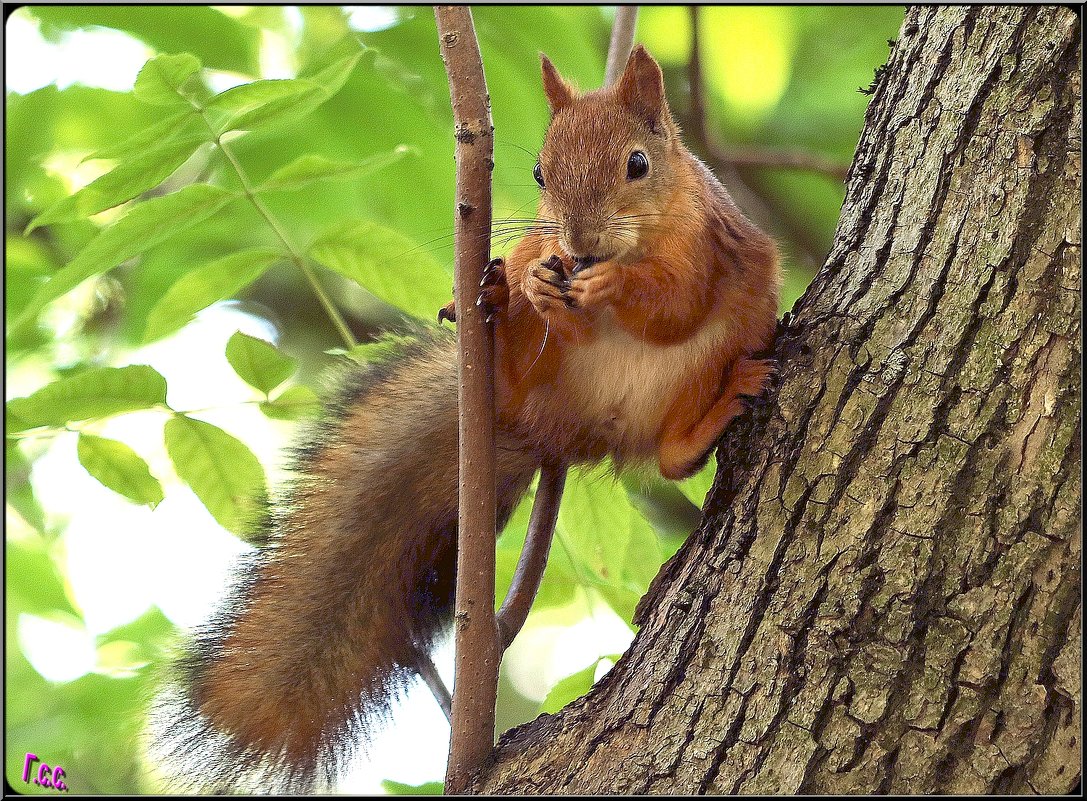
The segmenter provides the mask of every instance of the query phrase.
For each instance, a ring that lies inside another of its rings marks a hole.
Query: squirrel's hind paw
[[[733,380],[736,394],[740,397],[748,399],[749,405],[764,395],[776,376],[777,372],[777,362],[772,359],[743,359],[734,366]]]

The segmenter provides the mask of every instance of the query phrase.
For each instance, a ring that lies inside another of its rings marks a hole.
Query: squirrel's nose
[[[583,221],[569,218],[565,219],[565,239],[571,256],[578,257],[589,256],[593,254],[595,248],[598,243],[599,237],[589,231]]]

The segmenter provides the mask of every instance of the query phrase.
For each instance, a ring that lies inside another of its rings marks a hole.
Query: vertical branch
[[[707,130],[701,57],[700,22],[700,9],[697,5],[688,7],[691,30],[691,48],[688,61],[688,78],[690,98],[690,124],[691,132],[697,140],[703,143],[708,142],[709,138]]]
[[[624,5],[617,7],[610,40],[603,86],[608,86],[616,81],[626,65],[633,47],[638,10],[638,5]]]
[[[491,214],[491,170],[493,166],[493,133],[486,82],[470,9],[463,6],[434,6],[441,52],[449,81],[456,137],[455,288],[458,342],[460,477],[455,625],[456,649],[451,742],[446,779],[446,793],[460,792],[491,751],[493,744],[500,649],[494,610],[496,521],[493,366],[493,334],[475,301],[489,250]]]

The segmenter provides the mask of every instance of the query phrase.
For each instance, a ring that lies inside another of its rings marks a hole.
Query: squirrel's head
[[[640,44],[633,51],[620,78],[611,86],[582,95],[563,79],[549,59],[541,53],[544,88],[552,116],[534,174],[542,189],[540,218],[553,224],[561,246],[572,259],[588,262],[639,257],[649,233],[666,225],[666,212],[675,186],[674,173],[678,165],[679,131],[668,108],[660,66]]]

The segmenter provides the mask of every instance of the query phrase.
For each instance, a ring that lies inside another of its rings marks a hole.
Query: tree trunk
[[[722,465],[699,528],[658,577],[639,608],[640,631],[629,651],[591,693],[563,710],[506,733],[475,789],[488,792],[651,793],[1068,792],[1080,775],[1080,283],[1081,96],[1078,16],[1066,7],[912,7],[876,86],[850,176],[841,220],[828,261],[777,334],[780,389],[728,431],[717,458]]]

